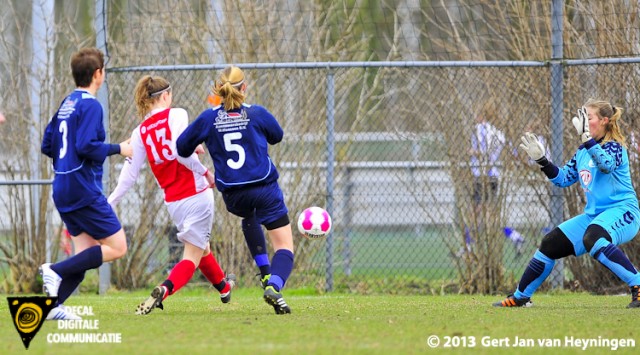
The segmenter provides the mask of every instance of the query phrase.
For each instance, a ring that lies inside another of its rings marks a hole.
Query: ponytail
[[[215,86],[213,90],[214,94],[220,97],[224,106],[224,110],[227,111],[238,109],[244,102],[245,96],[242,90],[245,78],[244,74],[240,68],[233,66],[229,66],[223,70],[216,82]]]

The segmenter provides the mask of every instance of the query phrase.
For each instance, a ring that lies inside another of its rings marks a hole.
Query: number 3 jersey
[[[277,180],[279,176],[275,167],[268,154],[268,145],[278,144],[283,139],[283,131],[273,115],[262,106],[243,104],[239,109],[226,112],[221,105],[206,110],[182,133],[177,142],[178,153],[182,156],[187,156],[192,153],[198,144],[205,142],[214,163],[216,186],[220,192],[255,185],[266,184]]]
[[[55,174],[53,182],[53,198],[57,209],[61,212],[70,212],[89,205],[98,198],[103,196],[102,184],[103,164],[107,156],[119,152],[119,145],[104,144],[106,135],[103,125],[103,111],[102,107],[96,98],[86,90],[77,89],[64,99],[58,110],[47,126],[44,133],[41,148],[42,153],[53,159],[53,169]]]
[[[178,136],[184,131],[188,124],[188,116],[186,110],[179,108],[154,109],[132,133],[131,140],[133,151],[133,157],[126,160],[119,177],[118,184],[108,199],[109,204],[116,205],[136,181],[141,167],[147,160],[159,186],[163,189],[165,202],[169,203],[190,197],[208,189],[209,185],[204,175],[209,171],[202,165],[195,153],[186,158],[178,156],[175,143]]]

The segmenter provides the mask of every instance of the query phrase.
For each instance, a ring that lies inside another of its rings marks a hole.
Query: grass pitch
[[[630,296],[597,296],[567,293],[536,295],[533,308],[504,309],[491,307],[491,303],[502,298],[494,296],[408,296],[386,295],[366,296],[346,294],[313,295],[304,290],[285,290],[285,297],[293,312],[289,315],[277,315],[262,299],[262,290],[255,287],[235,290],[230,304],[222,304],[216,293],[200,288],[187,288],[165,300],[165,311],[157,309],[147,316],[135,316],[136,305],[148,296],[147,292],[115,292],[105,296],[89,295],[71,296],[67,306],[91,306],[95,315],[84,320],[99,320],[99,330],[59,330],[57,322],[47,321],[32,341],[29,350],[25,350],[11,319],[6,302],[0,302],[0,342],[3,354],[191,354],[365,354],[464,353],[584,353],[584,341],[590,341],[585,353],[629,353],[638,351],[640,336],[635,327],[640,309],[626,309]],[[121,343],[101,344],[51,343],[47,341],[55,333],[93,333],[121,333]]]

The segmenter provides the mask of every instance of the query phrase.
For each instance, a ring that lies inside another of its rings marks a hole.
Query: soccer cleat
[[[58,292],[62,278],[55,272],[50,268],[51,263],[45,263],[40,266],[39,272],[42,277],[43,283],[43,292],[49,297],[58,297]]]
[[[271,276],[271,274],[268,274],[266,275],[260,279],[261,287],[264,289],[262,290],[266,289],[269,280]],[[259,277],[261,275],[259,274],[255,275]]]
[[[534,305],[530,299],[531,298],[521,298],[523,299],[516,298],[513,294],[509,294],[505,300],[499,302],[493,303],[494,308],[495,307],[530,307]]]
[[[281,293],[277,292],[273,286],[267,286],[264,293],[263,297],[266,303],[274,307],[276,314],[290,314],[291,310],[283,298]]]
[[[231,299],[231,292],[236,285],[236,278],[235,274],[228,274],[225,281],[229,284],[230,287],[228,292],[222,293],[220,294],[221,302],[224,303],[229,303]]]
[[[640,286],[636,285],[637,286],[632,286],[630,287],[632,299],[631,303],[626,307],[629,308],[640,308]]]
[[[78,316],[73,313],[67,311],[65,307],[62,305],[58,305],[58,306],[53,308],[49,313],[46,318],[46,320],[82,320],[82,318]]]
[[[165,294],[168,290],[163,286],[156,286],[153,290],[149,298],[148,298],[143,302],[139,305],[137,307],[135,314],[139,315],[143,315],[148,314],[155,308],[164,309],[162,302]]]

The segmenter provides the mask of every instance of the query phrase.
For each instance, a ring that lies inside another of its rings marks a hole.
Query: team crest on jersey
[[[245,110],[241,110],[240,112],[227,112],[223,110],[219,110],[218,115],[216,119],[216,123],[226,123],[234,121],[245,120],[246,120],[247,116]]]
[[[78,100],[74,100],[69,98],[69,99],[65,100],[58,111],[58,119],[64,119],[62,120],[69,118],[71,114],[75,111],[75,107],[77,103]]]
[[[242,110],[239,112],[227,112],[223,110],[218,110],[218,113],[214,123],[214,125],[219,132],[226,132],[244,130],[247,126],[249,122],[246,111]]]
[[[61,108],[63,110],[68,110],[74,108],[78,100],[74,100],[69,98],[70,99],[65,100]]]
[[[585,186],[588,186],[592,180],[592,175],[590,170],[581,170],[579,173],[579,175],[582,181]]]

